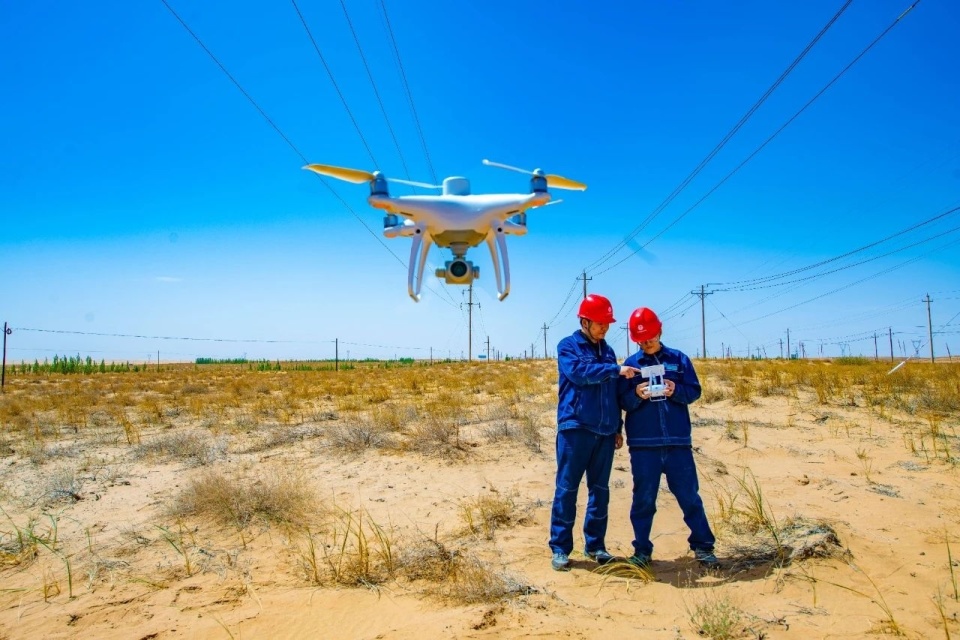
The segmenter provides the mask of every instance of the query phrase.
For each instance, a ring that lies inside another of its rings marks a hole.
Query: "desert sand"
[[[960,551],[956,428],[960,419],[954,403],[931,408],[916,400],[925,378],[960,377],[957,366],[911,363],[901,373],[913,391],[895,398],[878,388],[889,365],[862,364],[841,369],[829,363],[698,363],[706,394],[691,407],[702,496],[717,537],[722,569],[705,573],[694,562],[679,509],[663,482],[654,529],[655,556],[650,576],[620,569],[602,573],[582,553],[581,525],[570,573],[553,572],[547,542],[555,468],[556,362],[524,361],[328,371],[253,371],[185,366],[158,373],[10,376],[0,403],[0,638],[592,638],[862,638],[885,634],[914,638],[960,637],[956,558]],[[631,554],[629,455],[618,450],[612,477],[608,549],[617,555]],[[759,376],[764,367],[779,367],[783,374]],[[828,373],[834,387],[817,386]],[[587,497],[581,486],[579,516]]]

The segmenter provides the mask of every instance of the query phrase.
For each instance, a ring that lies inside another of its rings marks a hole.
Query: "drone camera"
[[[436,276],[443,279],[448,284],[470,284],[475,279],[479,278],[479,268],[470,261],[460,258],[445,262],[445,267],[436,269]]]

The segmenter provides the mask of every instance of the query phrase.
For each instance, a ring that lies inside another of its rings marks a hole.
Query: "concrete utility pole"
[[[544,357],[546,360],[549,356],[547,346],[547,333],[548,327],[546,323],[542,326],[544,341]]]
[[[927,305],[928,319],[928,336],[930,348],[930,359],[933,364],[935,362],[934,351],[933,337],[932,330],[931,309],[930,305],[932,301],[928,292],[925,301]]]
[[[338,344],[338,338],[335,338],[335,371],[339,371],[339,365]]]
[[[585,270],[584,270],[582,275],[583,285],[583,298],[585,299],[587,295],[587,281],[590,280],[592,281],[592,276],[591,278],[587,278]]]
[[[780,345],[780,357],[782,360],[783,356],[783,340],[782,337],[779,341]]]
[[[473,286],[471,282],[468,288],[468,361],[472,361],[472,307],[475,304],[479,305],[479,303],[473,303]]]
[[[534,345],[535,344],[531,343],[531,348],[530,352],[531,356],[531,359],[534,359],[535,357]]]
[[[693,290],[690,293],[699,297],[701,302],[702,345],[702,349],[703,357],[706,358],[707,354],[705,340],[705,297],[715,292],[711,291],[705,291],[706,284],[701,286],[699,291]]]
[[[7,322],[4,322],[3,331],[3,342],[2,365],[0,368],[0,390],[2,390],[5,383],[5,372],[6,354],[7,336],[12,334],[12,329],[8,327]]]
[[[791,359],[790,338],[790,331],[788,327],[786,331],[787,339],[787,359]]]
[[[490,358],[490,354],[491,350],[490,345],[490,340],[489,336],[487,336],[486,343],[486,349],[487,359],[489,363]]]
[[[892,337],[892,327],[888,327],[888,331],[890,351],[890,355],[891,363],[894,359],[894,351]]]
[[[876,332],[874,332],[873,339],[874,337],[875,349],[875,361],[879,361],[878,350],[878,340],[877,342],[878,337]]]

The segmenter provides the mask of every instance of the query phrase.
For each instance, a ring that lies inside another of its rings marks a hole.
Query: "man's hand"
[[[617,433],[616,435],[615,433],[615,449],[621,449],[624,443],[624,438],[622,434],[621,433]]]
[[[640,374],[640,370],[636,368],[629,366],[620,366],[620,371],[619,375],[629,379],[633,378],[635,376]]]
[[[649,381],[644,382],[637,386],[635,392],[638,397],[645,400],[650,398],[649,388]]]
[[[665,382],[666,389],[664,395],[667,397],[671,397],[674,393],[676,385],[672,380],[666,379]]]

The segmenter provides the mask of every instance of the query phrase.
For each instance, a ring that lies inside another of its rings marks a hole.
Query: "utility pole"
[[[786,332],[787,338],[787,359],[791,359],[790,338],[790,331],[788,327]]]
[[[468,300],[468,361],[472,361],[472,307],[475,304],[479,305],[479,303],[473,303],[473,284],[471,283],[468,288],[469,297]]]
[[[934,350],[932,328],[931,313],[931,309],[930,305],[932,301],[928,292],[925,301],[927,305],[928,319],[928,336],[930,348],[930,359],[932,363],[935,363]]]
[[[726,357],[726,350],[725,343],[721,341],[721,359],[725,359]]]
[[[432,354],[433,350],[431,345],[430,350],[430,363],[432,366],[433,362],[433,356]]]
[[[705,297],[715,292],[711,291],[705,291],[706,284],[701,286],[699,291],[693,290],[690,293],[699,297],[701,302],[702,345],[702,349],[703,357],[706,358],[707,353],[705,339]]]
[[[490,357],[490,340],[489,336],[487,336],[486,343],[486,349],[487,359],[489,363]]]
[[[531,356],[531,359],[534,359],[535,357],[534,345],[535,344],[531,343],[531,348],[530,352]]]
[[[339,364],[338,343],[338,338],[335,338],[335,371],[339,371]]]
[[[584,270],[582,275],[583,285],[583,298],[585,299],[587,295],[587,281],[590,280],[592,281],[592,276],[591,278],[587,278],[585,270]]]
[[[877,339],[878,337],[876,332],[874,332],[873,339],[874,337],[875,349],[875,361],[879,361],[878,350],[878,344]]]
[[[891,363],[894,359],[894,351],[892,337],[892,327],[888,327],[888,331],[890,351],[890,357]]]
[[[546,323],[542,326],[544,341],[544,358],[547,359],[549,355],[547,348],[547,333],[548,327]]]
[[[626,330],[626,357],[630,357],[630,338],[629,327],[626,323],[619,328]]]
[[[779,341],[780,345],[780,357],[782,360],[783,356],[783,340],[782,337]]]
[[[5,383],[5,374],[6,354],[7,336],[12,334],[12,329],[8,327],[7,322],[4,322],[3,331],[3,343],[2,366],[0,366],[0,390],[2,390]]]

